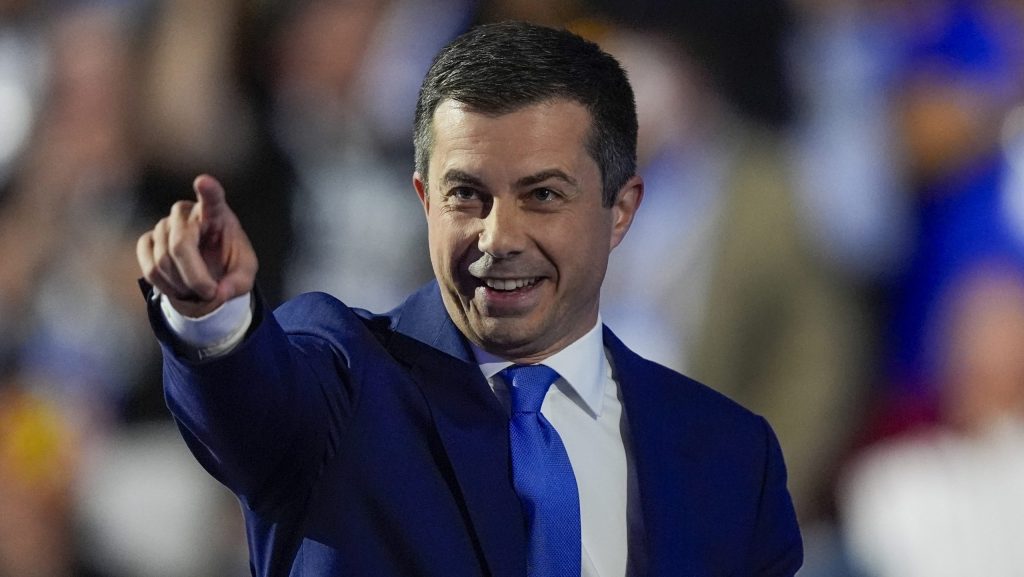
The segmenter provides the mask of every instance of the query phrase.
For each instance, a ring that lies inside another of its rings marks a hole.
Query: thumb
[[[203,231],[211,229],[215,231],[221,228],[222,221],[226,214],[231,213],[226,201],[224,189],[218,180],[211,176],[203,174],[197,177],[192,184],[198,200],[197,207]]]

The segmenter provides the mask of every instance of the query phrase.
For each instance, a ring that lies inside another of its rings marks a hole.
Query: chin
[[[528,349],[536,348],[540,341],[541,335],[531,327],[527,326],[520,320],[488,318],[472,322],[473,328],[480,341],[482,347],[492,353],[506,356],[507,354],[529,352]]]

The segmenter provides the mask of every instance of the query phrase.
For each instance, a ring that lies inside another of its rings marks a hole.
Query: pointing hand
[[[244,295],[253,289],[258,261],[250,242],[234,213],[226,202],[224,189],[215,178],[201,174],[193,183],[197,201],[176,201],[167,217],[160,220],[153,229],[140,236],[137,246],[137,256],[144,278],[167,296],[174,308],[185,316],[198,317],[208,314],[233,297]]]

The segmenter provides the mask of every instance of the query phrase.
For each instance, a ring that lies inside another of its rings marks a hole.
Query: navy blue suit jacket
[[[326,294],[301,295],[269,315],[258,304],[254,328],[238,348],[222,358],[198,361],[178,347],[152,304],[151,319],[164,348],[165,397],[187,443],[205,469],[239,495],[246,520],[253,573],[260,576],[349,576],[524,577],[526,553],[523,516],[510,479],[506,414],[484,379],[465,340],[445,312],[436,283],[429,284],[385,316],[351,309]],[[603,335],[628,419],[643,519],[645,575],[657,576],[790,576],[802,562],[801,540],[786,485],[783,458],[769,424],[711,389],[632,353],[606,328]]]

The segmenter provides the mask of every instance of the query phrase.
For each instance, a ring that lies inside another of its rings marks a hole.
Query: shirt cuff
[[[197,351],[200,359],[221,356],[228,353],[241,343],[253,320],[252,305],[252,294],[248,293],[229,300],[213,311],[199,318],[186,317],[173,308],[165,294],[160,294],[160,306],[170,331],[183,342]]]

